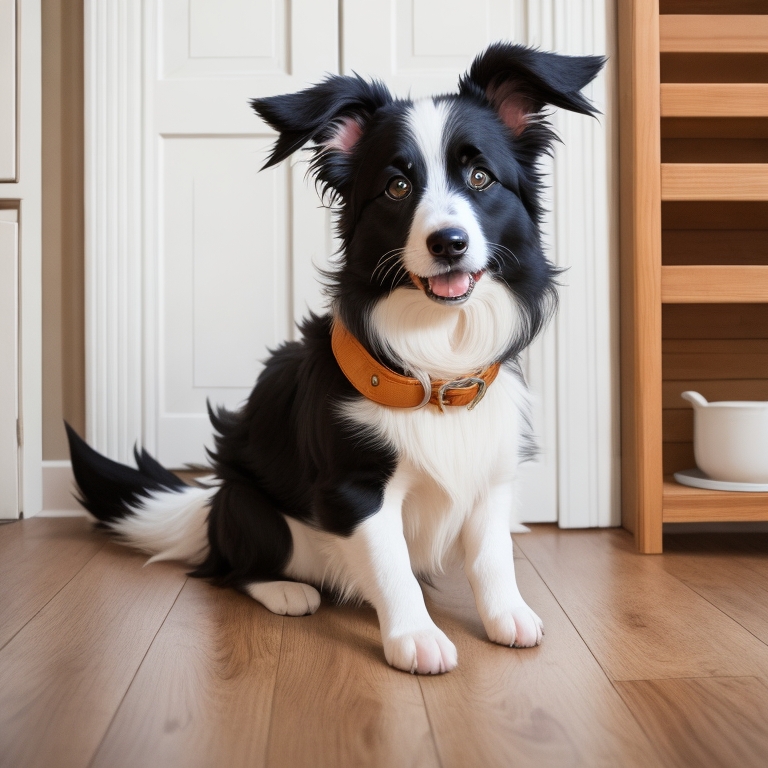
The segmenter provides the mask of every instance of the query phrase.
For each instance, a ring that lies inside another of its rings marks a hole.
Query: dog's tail
[[[218,488],[193,487],[186,484],[160,464],[144,450],[134,449],[137,470],[104,457],[94,450],[67,424],[67,428],[73,471],[79,492],[78,501],[108,530],[122,542],[152,556],[150,562],[160,560],[181,560],[193,566],[204,562],[208,552],[207,521],[211,499]]]

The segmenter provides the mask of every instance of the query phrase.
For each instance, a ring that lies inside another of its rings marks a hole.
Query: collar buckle
[[[445,400],[445,394],[448,389],[467,389],[473,386],[477,386],[478,390],[471,402],[467,406],[467,410],[470,411],[484,398],[487,388],[487,383],[483,378],[477,377],[467,377],[465,378],[444,382],[439,388],[437,394],[437,403],[441,412],[445,413],[445,406],[450,406],[451,404]]]

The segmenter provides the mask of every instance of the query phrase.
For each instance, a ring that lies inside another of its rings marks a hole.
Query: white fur
[[[427,612],[422,592],[411,567],[409,552],[403,533],[402,506],[411,483],[410,472],[400,466],[386,487],[382,508],[358,526],[349,537],[337,537],[334,542],[337,576],[347,587],[360,595],[373,605],[379,618],[385,655],[389,663],[400,669],[423,674],[434,674],[448,671],[455,667],[457,659],[455,647],[435,624]]]
[[[427,182],[413,219],[404,251],[403,260],[406,269],[419,276],[428,277],[445,271],[445,266],[438,263],[428,250],[426,244],[427,237],[432,233],[443,228],[456,227],[463,229],[468,234],[468,249],[461,262],[463,270],[473,273],[486,268],[489,252],[488,245],[473,209],[466,197],[456,192],[449,183],[446,173],[444,147],[445,126],[449,116],[449,106],[444,102],[435,103],[431,98],[415,102],[408,115],[408,127],[425,161],[427,169]]]
[[[513,295],[505,285],[485,275],[477,284],[469,299],[459,306],[442,304],[429,299],[422,292],[403,287],[396,289],[377,304],[371,316],[370,329],[379,348],[397,361],[413,376],[430,376],[434,378],[455,378],[482,370],[500,358],[521,329],[520,315]]]
[[[444,414],[431,406],[416,410],[388,408],[360,399],[343,406],[343,414],[369,435],[373,435],[395,449],[399,459],[398,471],[407,476],[409,485],[402,506],[403,525],[414,572],[426,575],[440,572],[445,562],[453,559],[462,526],[469,515],[487,496],[494,485],[511,481],[516,477],[522,416],[527,404],[525,387],[514,372],[503,369],[483,399],[471,412],[463,407],[448,407]],[[507,527],[512,510],[511,504],[505,508]]]
[[[129,506],[130,514],[111,522],[110,527],[126,543],[152,556],[149,562],[164,560],[179,560],[194,565],[202,563],[208,553],[207,522],[211,499],[218,488],[204,488],[190,487],[181,490],[155,492],[139,503]]]
[[[479,612],[489,638],[496,643],[510,646],[527,647],[540,644],[543,632],[543,625],[540,619],[525,603],[516,585],[512,547],[508,532],[508,518],[505,511],[514,505],[514,484],[507,481],[493,485],[463,524],[461,537],[465,556],[464,568],[473,590]]]

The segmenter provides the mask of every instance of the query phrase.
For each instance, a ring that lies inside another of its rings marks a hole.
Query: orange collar
[[[424,388],[418,379],[399,374],[376,361],[340,321],[335,319],[332,330],[332,349],[340,368],[355,389],[368,399],[385,406],[401,408],[415,408],[426,404]],[[453,380],[432,380],[430,397],[427,402],[438,406],[442,412],[445,406],[466,406],[470,411],[481,400],[499,372],[501,363],[494,363],[483,371]]]

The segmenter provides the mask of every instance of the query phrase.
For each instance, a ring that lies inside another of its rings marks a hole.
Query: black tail
[[[129,505],[134,505],[154,491],[167,490],[181,490],[187,487],[185,483],[161,465],[143,449],[139,452],[138,447],[133,450],[138,469],[134,469],[104,457],[93,449],[65,422],[73,470],[79,493],[77,500],[101,522],[108,522],[129,515]]]

